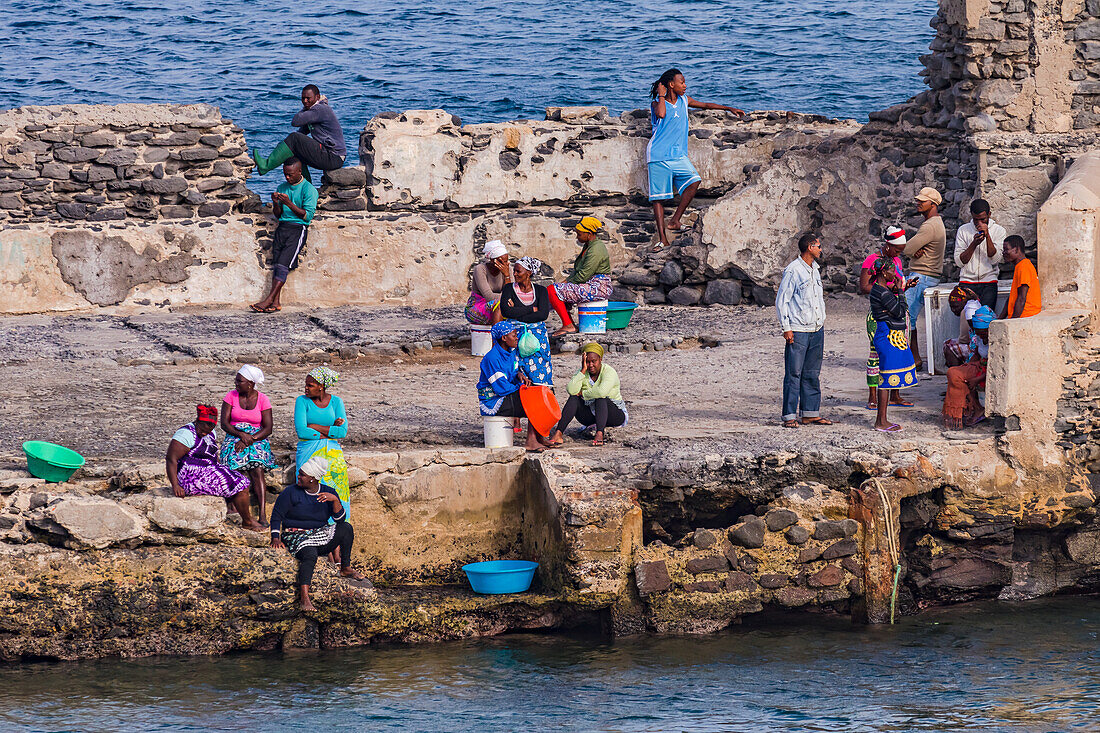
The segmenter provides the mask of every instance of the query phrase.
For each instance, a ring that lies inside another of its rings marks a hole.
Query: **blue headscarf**
[[[498,341],[506,335],[519,329],[521,325],[516,322],[509,320],[504,320],[492,326],[491,331],[491,335],[494,341]]]
[[[971,318],[971,324],[976,329],[988,329],[992,321],[996,319],[995,313],[987,306],[981,306],[974,314]]]

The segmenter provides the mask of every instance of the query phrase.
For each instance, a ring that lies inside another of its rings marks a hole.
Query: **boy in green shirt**
[[[291,270],[297,267],[300,253],[306,242],[307,229],[314,215],[318,199],[318,190],[303,175],[301,162],[294,157],[284,163],[283,170],[286,182],[280,185],[272,196],[273,213],[278,217],[278,224],[274,234],[272,257],[273,270],[271,290],[263,300],[250,306],[254,312],[272,313],[281,310],[280,293]]]

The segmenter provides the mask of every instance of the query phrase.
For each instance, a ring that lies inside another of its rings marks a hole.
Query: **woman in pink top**
[[[897,278],[904,283],[903,264],[900,256],[907,241],[903,230],[898,227],[887,227],[884,236],[885,242],[879,251],[874,252],[864,260],[861,266],[860,285],[860,292],[865,295],[869,295],[873,284],[875,269],[880,258],[887,257],[892,258]],[[867,317],[866,324],[869,343],[869,353],[866,372],[869,393],[867,409],[878,410],[877,393],[880,385],[879,356],[874,344],[874,337],[878,325],[869,311]],[[896,406],[910,407],[914,404],[901,396],[900,390],[890,390],[889,405]],[[905,283],[905,288],[909,288],[909,283]]]
[[[249,476],[251,489],[258,502],[260,523],[266,527],[266,487],[264,471],[276,467],[268,438],[271,434],[273,425],[271,403],[267,396],[255,388],[265,380],[261,369],[251,365],[243,365],[235,377],[235,388],[224,396],[219,423],[226,434],[219,453],[219,462],[232,470],[245,473]]]

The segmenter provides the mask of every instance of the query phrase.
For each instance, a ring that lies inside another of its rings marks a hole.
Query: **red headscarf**
[[[213,423],[217,423],[217,410],[213,407],[201,404],[197,406],[197,421]]]

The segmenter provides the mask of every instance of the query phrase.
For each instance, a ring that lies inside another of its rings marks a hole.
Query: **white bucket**
[[[511,447],[513,443],[512,417],[485,416],[483,417],[484,425],[484,447],[489,448],[496,448]]]
[[[578,318],[577,322],[579,334],[602,334],[606,332],[606,325],[608,300],[599,300],[578,304]]]
[[[476,356],[484,356],[491,350],[492,346],[491,326],[476,325],[470,324],[471,336],[471,355]]]

